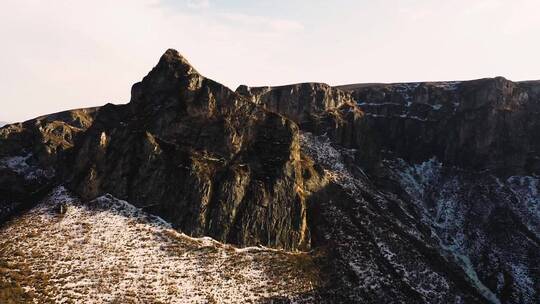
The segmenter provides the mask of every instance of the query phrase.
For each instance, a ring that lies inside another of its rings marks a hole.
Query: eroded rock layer
[[[436,156],[447,165],[453,165],[478,171],[482,170],[499,175],[527,175],[540,173],[540,91],[540,82],[513,82],[498,76],[498,78],[459,82],[423,83],[380,85],[350,85],[339,88],[351,92],[360,107],[365,111],[370,129],[382,150],[391,152],[393,157],[400,157],[415,162],[424,161]]]

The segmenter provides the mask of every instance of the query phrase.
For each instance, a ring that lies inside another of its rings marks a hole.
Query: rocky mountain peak
[[[178,78],[184,77],[188,75],[199,74],[193,66],[189,62],[189,61],[176,50],[172,49],[168,49],[160,58],[157,65],[154,69],[154,73],[166,71],[174,73],[174,76]]]
[[[161,57],[158,63],[142,81],[133,85],[132,92],[131,103],[135,104],[144,102],[149,103],[164,102],[160,96],[175,94],[185,95],[186,93],[195,91],[201,88],[205,78],[196,71],[187,60],[177,51],[169,48]]]
[[[88,201],[107,192],[161,216],[179,230],[194,236],[211,236],[221,241],[246,246],[258,244],[292,250],[309,247],[310,239],[308,227],[305,200],[302,195],[304,181],[303,170],[308,168],[301,161],[298,128],[292,121],[279,114],[268,111],[222,85],[201,75],[176,51],[168,50],[148,75],[133,87],[131,102],[126,105],[107,105],[100,109],[95,121],[78,144],[68,152],[68,160],[60,171],[67,187]]]

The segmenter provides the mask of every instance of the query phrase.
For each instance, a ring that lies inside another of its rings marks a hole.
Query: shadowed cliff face
[[[358,149],[358,156],[364,167],[371,167],[383,158],[399,157],[414,162],[421,162],[436,156],[445,163],[475,170],[486,170],[495,174],[509,176],[515,174],[539,174],[540,168],[540,123],[538,118],[540,114],[540,85],[536,82],[515,83],[501,77],[463,82],[418,83],[400,84],[363,84],[342,86],[334,88],[323,84],[301,84],[288,86],[249,88],[243,85],[236,90],[267,108],[293,119],[303,130],[320,134],[327,133],[335,143],[346,147]]]
[[[539,85],[534,82],[515,83],[500,77],[498,78],[459,82],[395,84],[389,85],[349,85],[340,88],[350,92],[366,114],[370,130],[378,140],[382,150],[390,151],[394,157],[399,157],[415,162],[421,162],[436,156],[446,164],[453,165],[478,171],[483,170],[503,176],[540,174],[540,119],[540,104]]]
[[[331,277],[326,297],[336,302],[396,303],[536,303],[540,298],[538,291],[540,274],[536,266],[540,262],[537,253],[540,249],[539,178],[534,176],[515,176],[505,179],[492,175],[445,166],[435,158],[420,164],[412,164],[400,159],[387,159],[382,162],[377,176],[364,174],[350,150],[332,144],[327,137],[305,134],[301,146],[324,170],[328,185],[309,196],[313,247],[324,248],[329,257],[323,272]]]
[[[289,250],[307,250],[318,261],[317,289],[307,290],[304,302],[353,303],[536,303],[540,301],[538,259],[540,234],[539,183],[540,165],[540,82],[516,83],[500,78],[460,82],[394,84],[363,84],[338,87],[312,83],[275,87],[239,87],[236,92],[200,75],[179,53],[169,49],[150,73],[133,87],[129,104],[63,112],[0,128],[0,222],[33,206],[56,185],[63,185],[87,202],[109,193],[169,222],[175,229],[194,236],[207,236],[239,246],[261,245]]]

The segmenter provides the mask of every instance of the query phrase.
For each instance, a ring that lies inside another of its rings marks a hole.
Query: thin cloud
[[[254,15],[250,15],[238,13],[218,13],[217,16],[231,23],[242,27],[246,26],[254,28],[284,32],[290,32],[301,31],[305,28],[303,24],[299,22],[292,20],[265,17],[261,16]]]
[[[210,1],[208,0],[188,0],[187,2],[187,6],[194,9],[202,9],[209,8],[210,6]]]

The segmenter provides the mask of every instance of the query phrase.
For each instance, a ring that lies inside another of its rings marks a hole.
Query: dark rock
[[[539,84],[535,82],[512,82],[499,77],[492,79],[484,79],[461,82],[355,85],[343,86],[339,88],[350,92],[364,112],[370,132],[374,137],[379,139],[380,150],[390,151],[396,156],[415,162],[421,162],[435,156],[446,164],[476,170],[484,170],[503,176],[540,174],[540,101]]]
[[[57,214],[62,215],[66,213],[68,208],[68,205],[64,203],[61,203],[56,206],[55,211]]]

